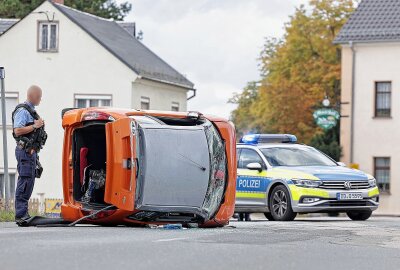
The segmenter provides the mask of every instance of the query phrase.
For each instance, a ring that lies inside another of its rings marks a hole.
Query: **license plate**
[[[337,200],[358,200],[363,199],[362,193],[337,193]]]

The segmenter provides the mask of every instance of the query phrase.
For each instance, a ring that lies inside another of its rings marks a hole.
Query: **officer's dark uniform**
[[[18,181],[15,196],[15,208],[16,212],[15,215],[17,222],[21,219],[25,220],[29,218],[28,209],[28,202],[31,197],[36,177],[40,177],[41,171],[42,171],[37,154],[44,144],[47,138],[47,135],[44,130],[44,126],[25,135],[17,136],[13,131],[13,135],[17,143],[15,153],[17,161]],[[40,118],[32,104],[25,102],[17,106],[12,114],[13,128],[18,128],[33,125],[35,120]]]

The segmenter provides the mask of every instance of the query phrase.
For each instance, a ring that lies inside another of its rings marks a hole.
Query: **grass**
[[[12,211],[10,211],[0,210],[0,222],[7,222],[14,221],[15,217],[15,213]]]
[[[15,213],[14,211],[10,211],[0,210],[0,222],[14,222],[15,220]],[[30,212],[29,214],[32,216],[36,216],[40,214],[37,212]]]

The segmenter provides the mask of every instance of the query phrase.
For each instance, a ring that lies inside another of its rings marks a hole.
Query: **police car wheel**
[[[294,220],[297,214],[297,213],[293,212],[291,205],[290,197],[287,188],[282,185],[280,185],[275,187],[271,193],[269,200],[270,211],[271,215],[275,221],[290,221]]]
[[[270,221],[274,221],[274,219],[271,213],[267,212],[263,214],[265,215],[265,217]]]
[[[353,220],[358,221],[362,221],[366,220],[372,215],[372,211],[364,211],[362,212],[347,212],[348,217]]]

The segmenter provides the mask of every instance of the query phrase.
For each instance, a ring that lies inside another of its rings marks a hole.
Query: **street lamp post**
[[[8,155],[7,136],[6,115],[6,110],[5,105],[6,107],[5,96],[5,89],[4,85],[5,73],[4,67],[0,67],[0,71],[1,91],[1,96],[2,120],[3,142],[3,148],[4,170],[4,177],[3,177],[5,185],[5,207],[8,211],[10,197],[9,199],[10,193],[9,177],[8,170]]]
[[[322,102],[323,106],[328,107],[330,106],[330,101],[326,95],[324,99]]]

